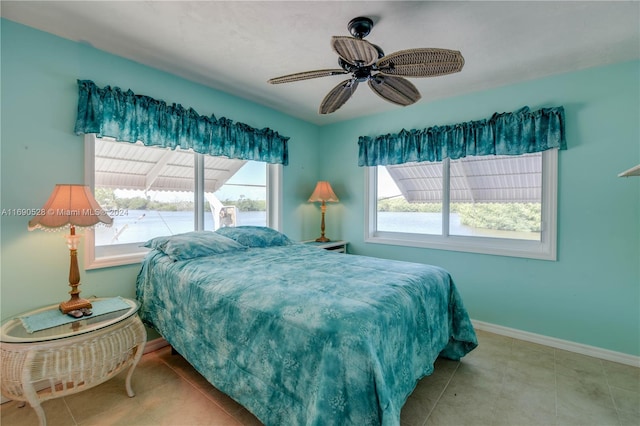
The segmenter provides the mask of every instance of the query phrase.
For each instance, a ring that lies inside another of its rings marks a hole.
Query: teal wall
[[[618,178],[617,174],[640,163],[640,62],[636,61],[560,75],[430,103],[427,92],[419,104],[382,115],[372,116],[323,127],[321,131],[322,150],[331,153],[331,158],[322,164],[321,175],[332,182],[341,204],[328,206],[327,235],[348,239],[352,253],[441,265],[452,273],[473,319],[630,354],[640,355],[640,178]],[[559,152],[559,171],[558,258],[556,262],[364,243],[364,169],[357,167],[359,135],[373,136],[410,129],[449,124],[491,117],[494,112],[514,111],[526,104],[533,109],[561,105],[565,107],[568,150]]]
[[[330,180],[341,202],[330,205],[327,215],[327,236],[349,240],[354,253],[441,265],[450,270],[474,319],[640,356],[640,178],[619,179],[616,174],[640,162],[639,62],[633,62],[578,72],[431,103],[426,92],[420,104],[385,114],[320,127],[96,49],[2,20],[1,37],[0,209],[42,207],[55,183],[83,183],[83,139],[72,133],[77,99],[76,79],[90,79],[100,86],[111,85],[193,108],[202,115],[216,114],[260,128],[269,127],[289,137],[290,165],[284,168],[284,231],[294,239],[308,239],[317,235],[320,216],[318,206],[305,202],[318,179]],[[497,111],[512,111],[524,105],[535,107],[565,105],[569,149],[559,154],[559,225],[558,262],[552,262],[363,243],[363,170],[357,167],[357,138],[363,136],[484,118]],[[61,233],[27,232],[28,217],[2,216],[0,224],[0,317],[5,318],[26,310],[65,299],[67,289],[68,253]],[[118,295],[133,297],[138,265],[84,271],[80,255],[83,294],[103,296]]]
[[[317,224],[300,219],[300,215],[316,214],[306,200],[314,187],[318,170],[317,157],[319,130],[317,126],[288,116],[256,104],[98,50],[84,44],[76,43],[2,19],[1,24],[1,186],[0,209],[41,208],[56,183],[84,183],[84,152],[83,137],[73,134],[78,96],[76,79],[91,79],[99,86],[111,85],[195,109],[200,114],[226,118],[258,128],[269,127],[290,138],[289,143],[290,166],[284,167],[284,231],[293,238],[302,239],[315,235]],[[0,216],[1,260],[0,314],[2,318],[68,298],[69,253],[64,240],[64,232],[27,231],[27,223],[30,217]],[[81,289],[83,295],[134,297],[135,280],[140,265],[84,271],[82,245],[80,251]]]

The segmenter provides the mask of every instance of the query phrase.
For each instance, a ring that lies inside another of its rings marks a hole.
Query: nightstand
[[[88,316],[83,319],[29,333],[22,318],[37,315],[52,317],[59,320],[54,314],[58,309],[58,304],[21,314],[2,323],[0,338],[1,374],[1,394],[12,400],[28,402],[35,410],[42,426],[46,425],[46,418],[40,402],[83,391],[105,382],[123,370],[129,368],[125,383],[126,391],[130,398],[135,395],[131,387],[131,379],[134,369],[142,355],[146,339],[146,331],[137,314],[139,302],[118,297],[120,310],[95,316]],[[110,303],[114,298],[92,299],[94,314],[98,314],[96,307],[99,302]]]
[[[342,253],[347,253],[347,249],[348,241],[337,241],[321,242],[317,242],[314,240],[309,240],[307,241],[302,241],[302,243],[308,245],[327,250]]]

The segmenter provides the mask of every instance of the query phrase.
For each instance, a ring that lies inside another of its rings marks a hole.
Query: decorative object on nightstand
[[[92,227],[99,223],[111,225],[113,221],[102,209],[93,196],[89,187],[84,185],[57,184],[45,205],[39,210],[43,213],[35,216],[29,221],[28,230],[39,229],[50,229],[70,227],[70,234],[66,236],[67,244],[70,251],[70,259],[69,282],[71,299],[58,305],[60,309],[64,314],[77,310],[92,308],[91,303],[87,300],[79,297],[80,276],[77,258],[77,250],[80,237],[75,231],[76,226],[81,227]]]
[[[322,216],[321,223],[321,236],[315,240],[318,242],[329,242],[330,240],[325,235],[325,222],[326,202],[338,202],[339,200],[333,191],[328,181],[319,181],[316,186],[312,194],[308,200],[308,202],[321,202],[321,212]]]
[[[57,304],[22,314],[3,322],[0,330],[1,394],[11,400],[28,402],[36,412],[41,426],[46,426],[46,418],[41,403],[48,400],[74,394],[101,384],[128,368],[125,383],[126,394],[131,398],[135,395],[131,386],[132,374],[143,353],[147,337],[145,328],[137,314],[140,304],[136,301],[118,297],[92,300],[94,307],[94,316],[75,319],[59,312]]]

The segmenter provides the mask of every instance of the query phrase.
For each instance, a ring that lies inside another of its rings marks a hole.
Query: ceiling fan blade
[[[411,49],[399,51],[383,57],[377,62],[377,66],[382,73],[389,75],[394,75],[410,77],[428,77],[439,76],[459,72],[462,68],[464,64],[464,59],[459,51],[445,49],[431,48],[421,48],[419,49]]]
[[[395,104],[403,106],[411,105],[420,99],[421,97],[420,93],[414,85],[404,78],[393,76],[377,74],[369,80],[368,84],[374,92],[384,99]]]
[[[342,82],[331,90],[325,97],[322,102],[319,109],[319,114],[329,114],[334,112],[342,106],[350,98],[357,88],[358,84],[357,80],[353,79],[349,79]]]
[[[333,36],[331,42],[332,47],[337,54],[346,61],[354,65],[358,65],[369,66],[374,64],[379,58],[378,49],[373,45],[365,40],[344,36]]]
[[[286,83],[321,77],[329,76],[346,74],[347,72],[341,69],[327,69],[323,70],[319,70],[303,72],[287,75],[270,79],[267,83],[273,84],[277,84]]]

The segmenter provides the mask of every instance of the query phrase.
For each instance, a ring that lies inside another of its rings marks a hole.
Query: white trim
[[[93,238],[91,239],[91,243],[88,243],[89,239],[87,237],[85,244],[85,270],[89,270],[96,269],[140,263],[141,263],[149,250],[140,248],[140,250],[145,250],[132,253],[128,253],[120,255],[107,256],[98,258],[95,257],[95,247],[93,243]],[[137,248],[138,243],[135,243]]]
[[[555,254],[545,252],[542,244],[537,241],[515,240],[485,237],[457,236],[429,235],[427,241],[424,234],[417,234],[379,231],[365,237],[364,242],[369,243],[404,246],[473,253],[534,259],[556,261]]]
[[[204,167],[205,161],[204,154],[196,153],[194,151],[194,169],[195,173],[194,192],[194,223],[195,229],[204,229],[204,208],[205,204],[204,200],[205,196],[205,176]]]
[[[573,342],[519,330],[476,320],[471,320],[474,328],[492,333],[542,345],[593,357],[636,367],[640,367],[640,357]],[[144,354],[158,350],[170,345],[164,338],[160,337],[146,342],[144,350]]]
[[[569,341],[546,336],[506,327],[475,320],[470,321],[476,329],[529,342],[535,343],[550,347],[580,354],[600,359],[619,363],[636,367],[640,367],[640,356],[636,356],[632,355],[591,346]]]
[[[573,342],[510,328],[475,320],[470,320],[476,329],[529,342],[535,343],[580,354],[636,367],[640,367],[640,357]],[[160,337],[146,343],[142,354],[146,354],[170,345],[165,339]],[[2,404],[11,401],[3,396],[0,402]]]
[[[118,244],[119,254],[96,257],[95,240],[95,233],[93,229],[86,229],[85,234],[84,269],[88,270],[140,263],[150,250],[140,247],[140,243]],[[266,164],[267,225],[277,230],[282,230],[283,195],[283,166],[279,164]],[[194,225],[196,229],[204,229],[204,162],[205,154],[194,153]],[[94,192],[95,182],[95,145],[96,141],[95,134],[84,134],[84,141],[85,157],[84,161],[85,173],[85,182]]]
[[[430,235],[400,232],[377,231],[377,167],[365,167],[365,210],[364,243],[370,243],[425,248],[535,259],[553,261],[557,261],[557,215],[558,149],[550,149],[542,152],[542,195],[541,203],[542,229],[540,241],[472,236],[450,235],[448,229],[448,175],[449,162],[447,158],[443,162],[443,230],[441,235]]]
[[[558,149],[545,150],[542,154],[542,209],[541,213],[542,219],[541,240],[540,247],[541,251],[547,255],[546,260],[557,260],[557,218],[558,204],[557,200],[558,184]]]
[[[144,349],[143,354],[146,354],[160,349],[164,347],[169,346],[169,344],[164,338],[160,337],[146,342]]]
[[[95,181],[95,176],[94,172],[95,168],[95,142],[94,144],[95,135],[85,134],[83,138],[84,142],[84,181],[85,185],[88,185],[92,193],[94,193]],[[95,232],[93,228],[87,228],[85,232],[84,261],[84,269],[86,270],[98,268],[105,266],[113,266],[111,265],[97,265],[95,254]]]
[[[444,241],[449,245],[450,231],[450,201],[451,196],[450,192],[451,188],[451,175],[450,177],[451,169],[451,162],[449,158],[445,158],[442,162],[443,169],[442,170],[443,175],[442,178],[442,222],[441,235]]]
[[[277,230],[282,231],[283,194],[283,166],[280,164],[267,164],[266,188],[267,210],[267,226]]]
[[[364,221],[364,242],[369,242],[370,236],[374,235],[374,234],[377,229],[377,208],[373,207],[374,202],[377,198],[377,168],[373,167],[364,167],[365,178],[364,179],[365,186],[364,193],[364,204],[365,208]]]

